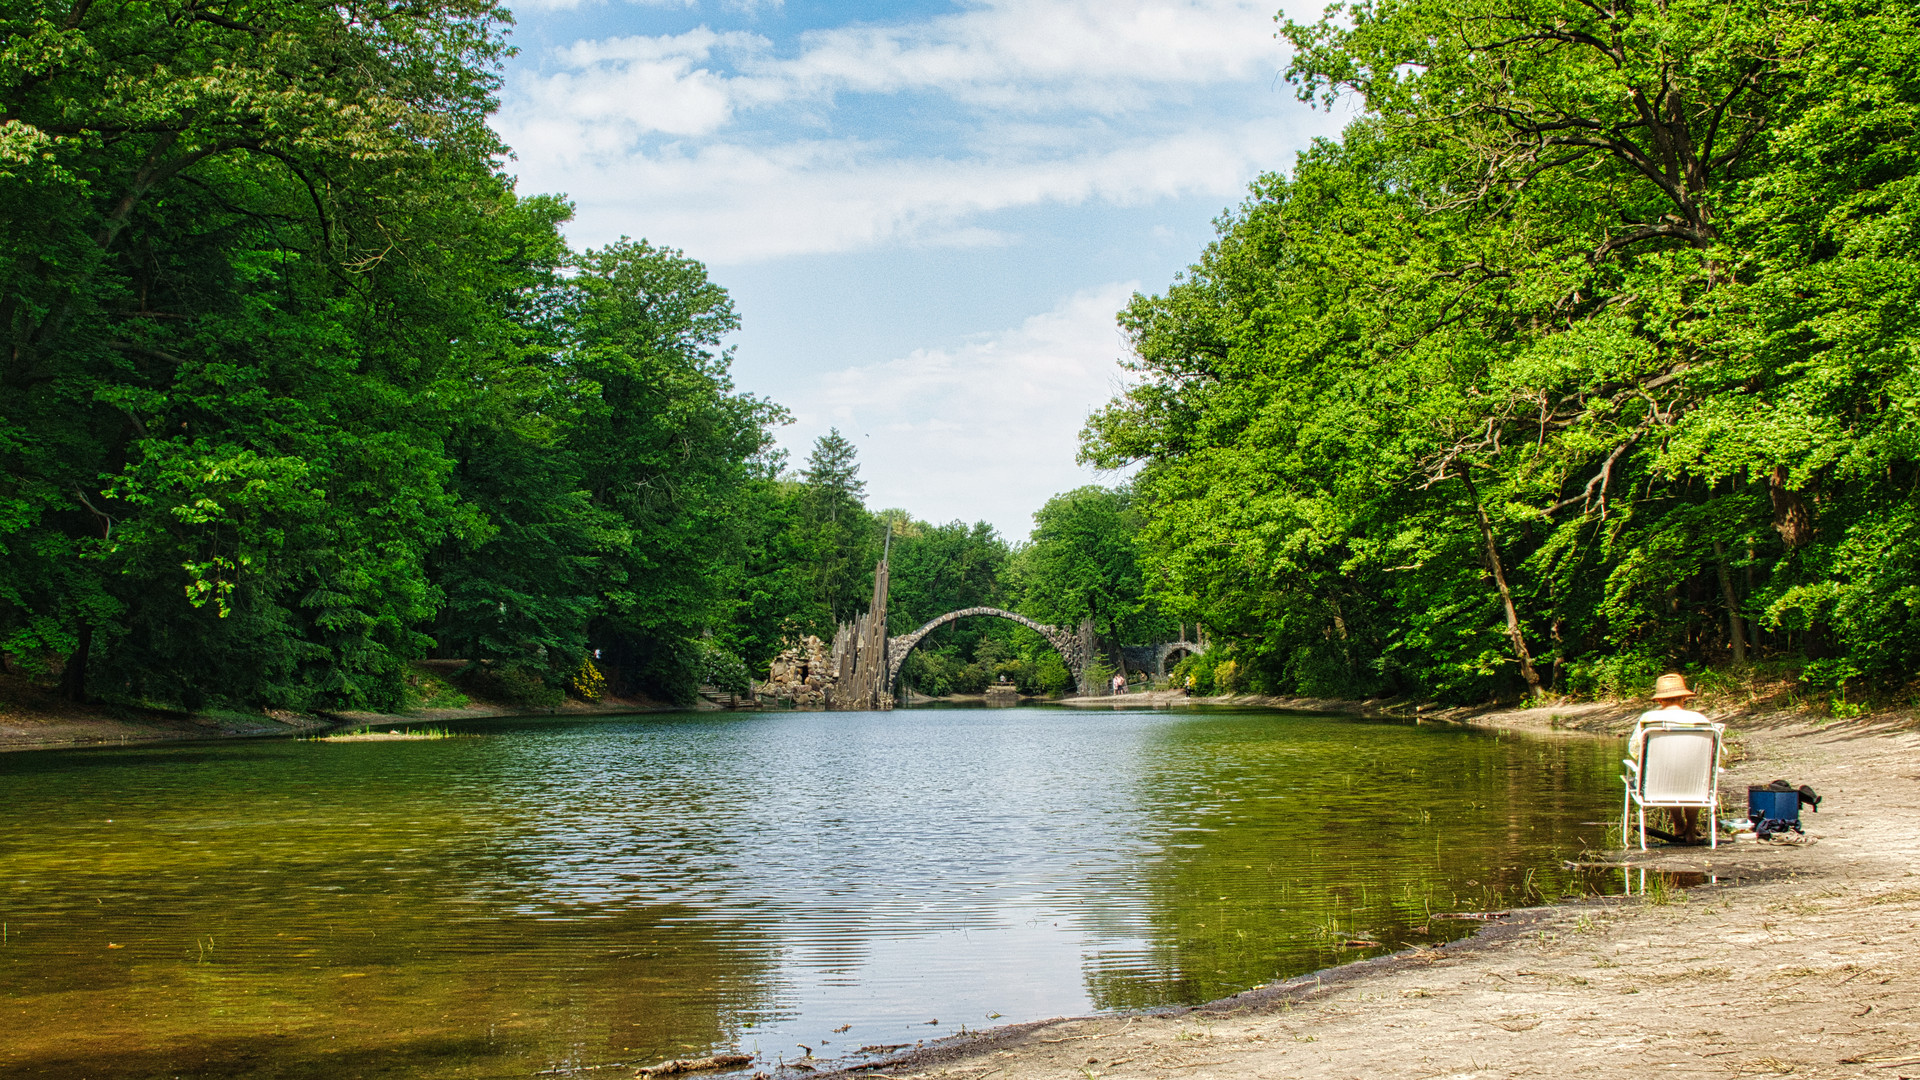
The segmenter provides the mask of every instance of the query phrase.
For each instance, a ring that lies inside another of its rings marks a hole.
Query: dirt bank
[[[1424,722],[1531,731],[1617,734],[1629,731],[1635,718],[1652,704],[1646,700],[1606,701],[1552,701],[1542,704],[1448,707],[1404,697],[1357,700],[1267,695],[1225,695],[1196,697],[1178,689],[1062,699],[1057,704],[1086,708],[1206,706],[1271,709],[1416,720]],[[1806,718],[1804,711],[1776,706],[1770,699],[1753,702],[1702,698],[1693,706],[1718,719],[1746,722],[1758,717]]]
[[[314,733],[347,726],[373,725],[399,727],[431,722],[526,715],[526,709],[476,700],[461,708],[419,710],[403,714],[352,712],[308,714],[278,711],[258,713],[235,711],[184,712],[100,702],[78,705],[17,675],[0,673],[0,751],[110,744],[271,737]],[[669,710],[673,707],[646,698],[607,698],[595,704],[569,700],[554,712],[561,715],[618,715]]]
[[[311,716],[251,714],[235,712],[187,713],[100,703],[77,705],[16,675],[0,674],[0,750],[28,749],[81,745],[275,736],[321,730],[335,725],[331,719]]]
[[[1652,895],[1573,903],[1515,913],[1470,941],[1329,970],[1202,1007],[1159,1014],[1055,1021],[963,1037],[865,1072],[920,1080],[976,1080],[1044,1077],[1050,1080],[1210,1080],[1229,1077],[1364,1077],[1669,1076],[1920,1077],[1920,749],[1911,716],[1812,725],[1793,716],[1731,716],[1743,734],[1744,758],[1728,769],[1727,791],[1778,778],[1814,784],[1828,800],[1807,820],[1812,843],[1795,847],[1751,843],[1635,855],[1632,866],[1716,874],[1723,882],[1683,891],[1654,889]],[[1609,727],[1623,706],[1552,720],[1553,710],[1493,718],[1499,726],[1561,729],[1580,722]]]

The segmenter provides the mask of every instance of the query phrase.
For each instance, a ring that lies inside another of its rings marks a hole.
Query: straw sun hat
[[[1652,696],[1655,701],[1692,698],[1696,693],[1688,688],[1682,675],[1677,673],[1669,673],[1658,676]]]

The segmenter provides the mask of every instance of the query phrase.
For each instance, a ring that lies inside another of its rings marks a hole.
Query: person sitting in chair
[[[1685,707],[1686,703],[1697,694],[1686,686],[1684,676],[1675,672],[1658,676],[1652,696],[1654,708],[1640,715],[1629,740],[1628,756],[1636,761],[1640,760],[1648,726],[1665,726],[1688,725],[1711,726],[1712,722],[1703,714]],[[1688,842],[1701,839],[1699,808],[1668,807],[1667,811],[1673,818],[1677,836]]]

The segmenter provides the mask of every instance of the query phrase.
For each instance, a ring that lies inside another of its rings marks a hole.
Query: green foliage
[[[734,618],[749,545],[765,534],[754,515],[775,407],[732,390],[719,340],[737,325],[728,296],[682,253],[628,240],[574,254],[558,233],[570,210],[561,199],[517,196],[496,166],[504,151],[488,128],[507,14],[484,0],[359,4],[237,2],[224,4],[15,4],[0,14],[6,43],[0,82],[0,324],[0,650],[49,675],[60,669],[70,696],[98,693],[182,705],[397,708],[413,699],[408,662],[429,652],[479,661],[475,676],[526,702],[545,702],[595,647],[617,653],[616,688],[683,696],[693,680],[691,639]]]
[[[525,710],[551,710],[557,708],[564,702],[563,689],[548,682],[540,669],[530,665],[475,662],[460,668],[453,676],[453,682],[472,696],[494,704]]]
[[[598,702],[605,696],[606,682],[604,676],[589,656],[581,660],[580,665],[568,682],[567,689],[575,696],[586,702]]]
[[[1085,675],[1088,684],[1096,694],[1107,693],[1112,680],[1118,669],[1103,656],[1097,656],[1087,664]]]
[[[880,538],[873,518],[864,507],[865,482],[859,479],[855,448],[834,428],[817,440],[803,472],[805,518],[811,530],[815,599],[825,607],[832,622],[848,621],[871,604],[872,568],[877,559]]]
[[[802,482],[779,476],[779,459],[767,457],[756,462],[756,476],[740,492],[735,503],[742,555],[731,583],[728,619],[714,627],[715,639],[742,657],[752,670],[765,671],[769,662],[786,644],[810,633],[830,640],[835,628],[827,605],[816,588],[822,537],[806,517],[807,488]]]
[[[745,662],[734,653],[709,642],[701,642],[700,646],[702,682],[725,692],[743,694],[751,691],[752,677]]]
[[[965,658],[952,648],[928,650],[923,646],[910,653],[903,665],[903,682],[918,692],[938,697],[954,694],[975,694],[983,692],[999,673],[993,664]]]
[[[1098,634],[1115,642],[1134,643],[1169,629],[1148,596],[1139,556],[1139,522],[1130,488],[1108,489],[1088,486],[1053,497],[1034,516],[1035,528],[1013,563],[1012,573],[1020,611],[1048,624],[1071,627],[1090,621]]]
[[[1464,701],[1530,689],[1634,691],[1649,672],[1678,665],[1803,655],[1809,679],[1901,683],[1920,660],[1920,422],[1913,347],[1920,341],[1920,128],[1920,40],[1909,9],[1693,2],[1599,7],[1472,0],[1464,6],[1415,1],[1337,6],[1322,23],[1284,26],[1297,51],[1290,74],[1307,99],[1353,95],[1366,109],[1343,136],[1302,153],[1289,177],[1264,176],[1194,267],[1161,296],[1137,296],[1121,316],[1141,380],[1088,424],[1083,453],[1103,468],[1141,463],[1133,489],[1153,594],[1166,609],[1203,620],[1251,688],[1312,693],[1422,692]]]
[[[1225,649],[1211,648],[1203,653],[1184,656],[1169,670],[1169,681],[1175,687],[1185,687],[1198,696],[1244,693],[1252,689],[1248,669]]]
[[[1036,692],[1049,695],[1061,694],[1071,689],[1073,685],[1072,674],[1058,654],[1048,650],[1030,664],[1030,684]]]
[[[455,709],[467,707],[471,703],[466,695],[431,670],[416,667],[406,677],[407,692],[404,707],[409,710],[430,709]]]
[[[1186,655],[1170,670],[1169,677],[1174,687],[1184,687],[1197,696],[1208,696],[1215,693],[1214,676],[1219,660],[1208,653]]]

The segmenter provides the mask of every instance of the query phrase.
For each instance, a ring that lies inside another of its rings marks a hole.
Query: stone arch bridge
[[[1002,618],[1026,627],[1041,635],[1060,656],[1073,676],[1077,692],[1083,695],[1107,693],[1107,687],[1090,685],[1087,670],[1097,655],[1091,624],[1085,622],[1076,630],[1044,624],[1018,613],[999,608],[982,606],[962,609],[942,614],[910,632],[888,638],[886,690],[891,694],[896,691],[901,668],[907,655],[933,630],[963,618],[982,616]],[[1183,639],[1138,646],[1126,646],[1119,649],[1128,670],[1150,672],[1156,677],[1165,678],[1169,660],[1181,653],[1195,654],[1204,651],[1204,645]]]
[[[818,638],[809,638],[812,651],[803,659],[799,644],[775,659],[765,688],[778,701],[784,686],[794,700],[820,704],[829,709],[891,709],[904,659],[933,630],[963,618],[985,616],[1004,619],[1036,631],[1062,657],[1080,695],[1105,694],[1109,688],[1090,686],[1089,670],[1098,654],[1091,621],[1083,621],[1076,629],[1047,625],[1013,611],[989,606],[969,607],[941,614],[908,633],[886,636],[891,532],[890,525],[875,572],[873,596],[869,610],[851,622],[840,624],[829,656]],[[1129,671],[1151,670],[1162,677],[1171,654],[1201,651],[1194,643],[1182,640],[1123,648],[1118,655]]]
[[[1044,624],[1018,613],[993,607],[972,607],[942,614],[914,630],[888,639],[887,648],[888,667],[886,684],[891,694],[897,685],[900,670],[907,655],[933,630],[963,618],[978,616],[992,616],[1015,622],[1039,633],[1061,657],[1074,679],[1077,691],[1082,695],[1100,692],[1104,689],[1089,686],[1087,670],[1095,654],[1091,623],[1084,623],[1077,631]]]

